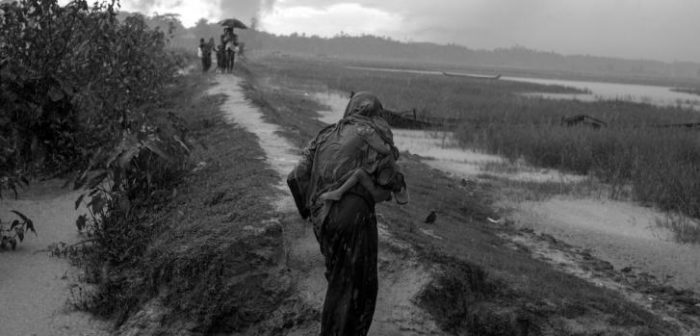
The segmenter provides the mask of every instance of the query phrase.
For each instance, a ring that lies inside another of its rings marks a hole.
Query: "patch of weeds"
[[[673,232],[676,240],[680,243],[687,243],[700,244],[700,223],[696,220],[694,220],[682,214],[669,212],[664,218],[656,220],[657,225],[661,227],[666,228]]]
[[[523,170],[518,164],[507,161],[497,161],[493,162],[487,162],[480,165],[480,169],[484,171],[503,174],[515,174]]]
[[[441,329],[453,334],[488,335],[526,335],[536,327],[517,307],[504,308],[500,301],[505,296],[503,284],[489,277],[481,267],[463,262],[453,258],[448,262],[442,263],[444,269],[415,297],[419,304],[430,313]]]

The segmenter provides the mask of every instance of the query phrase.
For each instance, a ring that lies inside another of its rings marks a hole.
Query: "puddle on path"
[[[51,257],[46,250],[50,244],[59,242],[74,243],[80,240],[75,225],[75,220],[79,214],[73,206],[79,194],[62,188],[63,181],[53,181],[33,183],[28,190],[21,192],[18,200],[5,198],[0,201],[0,218],[6,221],[14,217],[8,212],[15,209],[32,218],[39,236],[29,233],[23,242],[18,245],[17,250],[0,252],[0,312],[0,335],[35,335],[40,336],[67,335],[108,335],[108,327],[106,323],[94,319],[87,313],[72,311],[67,302],[70,298],[70,287],[74,282],[77,270],[71,266],[67,260]]]

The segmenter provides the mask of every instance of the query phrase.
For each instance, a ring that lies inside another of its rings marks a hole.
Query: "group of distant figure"
[[[222,34],[220,44],[217,46],[213,37],[207,42],[201,37],[198,51],[198,55],[201,59],[203,72],[207,72],[210,70],[212,63],[212,54],[216,54],[217,70],[223,73],[231,73],[234,67],[237,55],[240,54],[240,48],[237,35],[233,33],[233,28],[227,26],[224,30],[224,34]]]

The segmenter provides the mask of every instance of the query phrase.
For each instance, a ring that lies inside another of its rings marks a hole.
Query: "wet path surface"
[[[310,225],[299,218],[293,199],[286,185],[286,177],[300,159],[294,152],[299,152],[290,142],[277,134],[281,127],[265,121],[260,110],[252,105],[245,97],[240,87],[241,81],[238,77],[229,75],[218,75],[215,80],[219,83],[208,92],[212,94],[223,94],[228,96],[222,107],[229,122],[234,123],[257,135],[271,167],[280,175],[281,179],[277,186],[281,194],[271,199],[276,205],[279,217],[270,220],[283,222],[288,258],[288,266],[301,272],[297,286],[298,293],[308,304],[320,310],[323,302],[327,285],[323,275],[324,267],[322,256]],[[430,279],[430,273],[413,260],[402,260],[379,247],[379,292],[376,311],[369,335],[409,335],[442,334],[424,312],[412,303],[411,299]],[[379,226],[380,244],[399,245],[380,222]],[[296,330],[291,331],[290,335],[318,335],[318,325],[310,329]]]
[[[281,130],[278,126],[264,121],[262,113],[246,99],[240,87],[241,81],[238,77],[231,75],[218,75],[215,80],[219,83],[208,92],[213,95],[222,94],[228,96],[222,107],[225,113],[225,117],[228,122],[237,124],[257,136],[260,145],[264,151],[269,165],[280,175],[281,179],[277,186],[283,196],[275,199],[278,211],[283,212],[296,211],[293,199],[286,184],[286,176],[298,162],[299,156],[290,152],[294,147],[290,142],[276,133]]]
[[[78,215],[74,208],[75,201],[79,194],[62,188],[63,181],[36,182],[28,189],[21,193],[19,200],[9,199],[0,199],[0,217],[4,222],[13,218],[9,211],[14,209],[24,213],[34,221],[38,236],[29,233],[15,251],[0,251],[0,335],[38,335],[107,335],[107,324],[96,320],[86,313],[73,311],[67,303],[71,296],[70,287],[78,271],[67,260],[51,257],[47,251],[48,245],[59,242],[72,243],[79,241],[74,221]]]

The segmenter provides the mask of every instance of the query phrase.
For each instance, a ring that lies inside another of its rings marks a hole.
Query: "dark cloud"
[[[588,54],[632,58],[649,58],[669,61],[678,60],[700,60],[700,48],[696,36],[700,28],[700,21],[696,18],[700,10],[700,1],[684,0],[516,0],[440,0],[436,1],[416,0],[285,0],[276,6],[276,10],[297,6],[324,8],[340,3],[354,3],[402,16],[402,26],[385,33],[396,38],[418,41],[431,41],[443,43],[456,43],[475,48],[493,48],[520,45],[532,48],[569,54]],[[310,23],[309,33],[314,30]]]
[[[253,17],[259,17],[262,12],[272,9],[275,4],[275,0],[221,0],[221,14],[222,18],[228,18],[232,17],[237,18],[244,22],[249,23]]]

